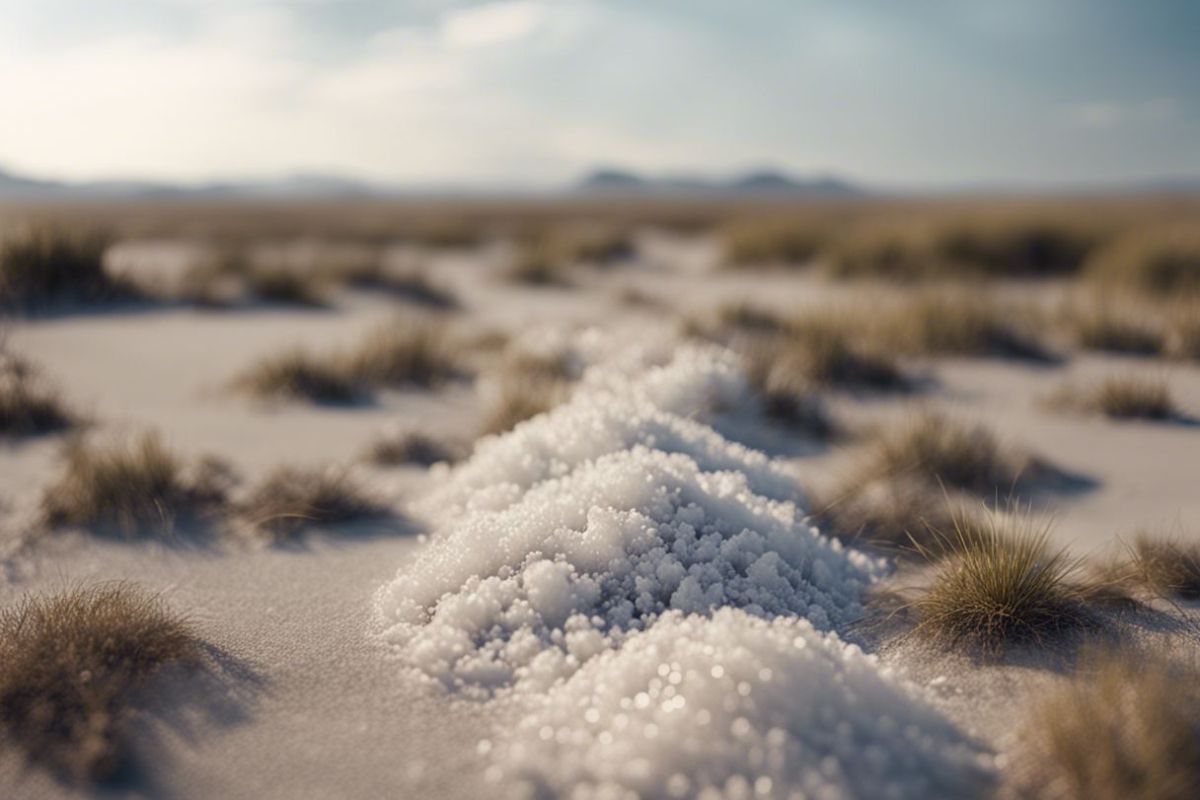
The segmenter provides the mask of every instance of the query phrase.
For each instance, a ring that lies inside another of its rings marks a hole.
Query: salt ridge
[[[910,692],[837,634],[862,614],[861,590],[883,572],[882,562],[823,537],[805,521],[799,492],[786,472],[763,454],[726,440],[696,418],[707,409],[749,402],[739,363],[727,350],[683,348],[666,364],[591,368],[569,403],[480,444],[470,460],[450,472],[422,506],[437,528],[428,547],[376,596],[380,635],[401,663],[463,699],[515,702],[524,717],[495,746],[496,769],[507,786],[582,797],[669,796],[671,786],[690,797],[703,789],[734,796],[745,786],[775,795],[917,797],[936,789],[944,797],[979,774],[975,752]],[[893,717],[897,725],[880,725],[880,714]],[[716,681],[714,670],[737,679]],[[869,756],[873,770],[856,763]]]

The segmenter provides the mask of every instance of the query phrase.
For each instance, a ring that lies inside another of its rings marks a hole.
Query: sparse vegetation
[[[67,408],[57,392],[46,384],[35,367],[26,361],[10,354],[0,348],[0,436],[26,436],[43,434],[64,430],[78,423],[77,415]]]
[[[458,455],[455,448],[440,440],[414,430],[394,430],[386,433],[374,441],[365,455],[369,461],[380,466],[395,466],[409,464],[428,466],[441,462],[453,462]]]
[[[126,582],[71,588],[53,595],[28,596],[0,613],[0,720],[8,747],[22,751],[29,761],[49,768],[64,779],[79,783],[102,781],[113,777],[127,760],[126,731],[131,706],[146,683],[165,667],[200,663],[204,645],[185,620],[169,611],[159,599]]]
[[[306,270],[280,262],[263,262],[249,248],[226,246],[191,266],[183,276],[179,294],[183,300],[210,307],[227,307],[254,301],[312,308],[328,306],[326,274],[315,270]]]
[[[1104,284],[1130,288],[1154,296],[1164,297],[1200,293],[1200,230],[1193,226],[1179,226],[1136,231],[1120,238],[1099,252],[1088,264],[1088,271],[1096,280]]]
[[[360,399],[364,390],[358,378],[344,360],[318,357],[303,349],[294,349],[258,361],[234,379],[233,386],[262,398],[299,399],[328,404],[348,404]]]
[[[325,526],[388,515],[387,507],[363,488],[346,469],[338,468],[288,467],[277,468],[258,483],[238,505],[238,511],[254,533],[271,541],[282,542],[313,526]]]
[[[373,330],[350,356],[348,362],[349,373],[364,384],[375,386],[393,386],[412,385],[424,387],[434,386],[460,374],[459,349],[441,325],[398,320]]]
[[[1095,383],[1081,386],[1067,383],[1047,398],[1048,404],[1052,407],[1100,414],[1115,419],[1132,419],[1167,420],[1178,417],[1179,413],[1165,379],[1130,374],[1124,375],[1111,375]]]
[[[93,229],[70,229],[59,227],[41,226],[12,230],[0,235],[0,306],[11,311],[39,311],[66,304],[82,304],[134,298],[137,294],[130,283],[112,276],[105,268],[104,257],[112,239],[106,234]]]
[[[882,319],[881,332],[895,347],[915,355],[993,356],[1040,361],[1052,360],[1052,356],[1030,331],[1032,325],[1025,314],[1001,306],[978,292],[956,291],[929,291],[921,293]]]
[[[1093,618],[1072,580],[1078,564],[1063,551],[1050,548],[1048,526],[1028,516],[988,512],[986,528],[957,528],[947,533],[946,548],[955,554],[939,562],[927,586],[920,589],[908,608],[915,616],[914,634],[936,643],[996,657],[1013,645],[1045,642],[1065,633],[1082,630],[1092,626]]]
[[[779,266],[802,267],[807,266],[819,255],[829,239],[829,231],[819,223],[796,220],[761,220],[747,219],[728,225],[723,233],[724,264],[729,267],[760,266]]]
[[[819,496],[814,502],[814,521],[822,532],[858,546],[868,545],[894,552],[898,555],[925,558],[940,558],[950,553],[959,540],[976,541],[986,535],[987,527],[982,510],[975,505],[959,501],[944,491],[932,488],[920,481],[902,478],[897,480],[878,480],[865,485],[855,483],[834,489],[828,496]]]
[[[406,386],[431,387],[462,374],[460,348],[440,325],[400,320],[374,329],[352,350],[319,355],[297,348],[258,361],[233,380],[234,387],[264,398],[301,399],[319,403],[348,404],[362,400],[373,388]]]
[[[1124,354],[1152,356],[1162,354],[1166,348],[1166,333],[1149,315],[1131,310],[1121,311],[1101,299],[1094,307],[1069,314],[1068,318],[1078,344],[1083,348]]]
[[[1177,598],[1190,601],[1200,599],[1200,544],[1186,542],[1178,538],[1155,536],[1144,531],[1138,533],[1128,546],[1123,556],[1107,566],[1105,572],[1111,582],[1158,597]]]
[[[515,256],[505,273],[505,277],[512,282],[535,286],[569,286],[571,282],[567,274],[570,264],[543,244],[533,242],[521,249]]]
[[[885,431],[871,444],[860,467],[852,476],[852,482],[864,485],[880,479],[911,478],[933,487],[965,490],[987,499],[1010,495],[1017,487],[1018,483],[1039,465],[1030,457],[1003,447],[992,432],[981,424],[970,425],[927,411],[899,428]]]
[[[1047,800],[1189,800],[1200,785],[1200,696],[1197,692],[1200,674],[1192,664],[1169,660],[1164,654],[1122,649],[1094,650],[1083,659],[1077,675],[1035,701],[1021,738],[1025,760],[1021,782],[1026,795]]]
[[[189,466],[166,447],[157,435],[148,433],[134,439],[99,443],[80,437],[68,444],[59,478],[44,490],[40,504],[45,521],[51,527],[74,526],[87,527],[101,533],[115,533],[129,539],[142,534],[171,535],[178,520],[199,521],[220,508],[224,500],[226,485],[224,468],[216,461],[206,459]]]

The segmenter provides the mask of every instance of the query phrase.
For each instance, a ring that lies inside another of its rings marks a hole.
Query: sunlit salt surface
[[[531,708],[513,731],[504,733],[492,747],[494,779],[516,786],[520,794],[582,798],[669,797],[937,798],[977,796],[987,773],[978,753],[949,724],[882,671],[873,659],[832,634],[821,634],[806,619],[782,617],[767,621],[727,607],[708,617],[664,614],[648,629],[594,659],[564,683],[528,701]]]
[[[838,635],[862,615],[861,593],[885,565],[822,536],[805,521],[801,494],[785,471],[762,454],[726,440],[701,420],[714,409],[746,403],[746,386],[735,357],[716,349],[683,349],[668,362],[592,367],[568,404],[480,444],[471,459],[450,471],[422,507],[436,528],[428,547],[376,596],[380,635],[401,665],[464,701],[506,704],[521,721],[481,744],[495,761],[490,774],[507,790],[539,796],[694,796],[706,790],[719,796],[894,797],[955,796],[978,777],[977,757],[949,725]]]

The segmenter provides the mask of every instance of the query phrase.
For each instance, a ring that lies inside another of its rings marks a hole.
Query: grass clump
[[[324,526],[386,516],[389,510],[382,502],[367,492],[346,469],[334,468],[278,467],[251,490],[237,508],[256,534],[275,542],[286,540],[313,526]]]
[[[1114,285],[1161,297],[1200,294],[1200,228],[1189,226],[1137,231],[1120,238],[1099,252],[1088,264],[1088,272],[1101,284]]]
[[[1135,313],[1122,313],[1106,304],[1102,304],[1090,310],[1072,314],[1069,319],[1078,344],[1086,349],[1133,355],[1153,356],[1162,354],[1167,348],[1166,334],[1159,325],[1144,315]]]
[[[198,305],[219,308],[258,302],[313,308],[322,308],[328,305],[326,276],[319,271],[302,269],[281,262],[262,262],[246,247],[226,247],[190,267],[183,276],[179,294],[184,300]]]
[[[129,583],[112,583],[69,589],[53,595],[31,595],[0,612],[0,723],[9,746],[22,751],[29,761],[48,767],[67,781],[83,783],[114,778],[128,756],[126,737],[130,710],[138,692],[157,673],[169,666],[199,663],[203,655],[203,644],[185,620],[170,612],[159,599]]]
[[[256,396],[266,398],[299,399],[328,404],[352,404],[361,397],[362,388],[354,373],[338,360],[318,357],[302,349],[294,349],[260,360],[235,378],[232,385]]]
[[[1053,357],[1029,331],[1032,325],[1022,319],[1023,315],[1003,307],[979,293],[960,291],[930,291],[921,294],[883,318],[881,335],[895,347],[915,355],[978,356],[993,356],[1040,361],[1052,361]]]
[[[865,544],[902,555],[928,559],[949,555],[956,539],[945,534],[950,531],[961,531],[965,540],[974,541],[987,535],[982,512],[974,505],[957,501],[948,494],[913,480],[877,480],[866,485],[853,484],[833,492],[827,500],[820,496],[815,500],[813,519],[821,531],[845,542],[861,546]]]
[[[1034,702],[1022,739],[1028,751],[1023,780],[1030,796],[1050,800],[1187,800],[1195,797],[1200,781],[1200,674],[1194,665],[1173,662],[1161,654],[1120,648],[1093,651],[1084,658],[1077,675]]]
[[[505,272],[505,276],[509,281],[530,286],[551,287],[565,287],[571,284],[567,274],[570,264],[551,249],[540,243],[531,243],[518,252]]]
[[[1177,418],[1179,414],[1168,385],[1163,378],[1129,375],[1110,375],[1091,385],[1078,386],[1069,384],[1062,387],[1046,399],[1051,407],[1101,414],[1114,419],[1142,419],[1162,421]]]
[[[459,349],[442,326],[436,324],[397,321],[375,329],[348,358],[349,373],[363,383],[374,386],[391,386],[412,385],[427,387],[442,383],[460,374]]]
[[[417,268],[390,269],[380,253],[366,258],[347,257],[326,263],[317,270],[331,282],[358,289],[379,291],[414,302],[432,309],[447,310],[458,308],[460,304],[453,292],[432,282],[425,272]]]
[[[751,219],[734,223],[728,226],[723,233],[724,264],[729,267],[782,265],[787,266],[806,266],[818,256],[829,239],[829,232],[822,227],[797,220],[755,220]]]
[[[1032,459],[1004,448],[986,426],[967,424],[927,411],[902,427],[885,432],[876,439],[852,482],[866,485],[874,480],[906,478],[917,480],[931,487],[945,487],[970,492],[986,498],[1010,494],[1028,470],[1036,466]]]
[[[137,296],[131,284],[113,277],[105,268],[104,256],[112,241],[107,234],[94,230],[71,230],[53,227],[32,227],[11,231],[0,237],[0,306],[17,311],[35,311],[69,303],[91,303],[131,298]]]
[[[1141,589],[1156,597],[1175,598],[1191,601],[1200,600],[1200,545],[1175,538],[1156,536],[1143,531],[1138,533],[1126,549],[1125,558],[1109,566],[1109,573],[1119,582],[1133,588]]]
[[[78,421],[74,413],[67,408],[56,391],[44,383],[35,367],[22,359],[0,351],[0,435],[13,437],[37,435],[59,431],[72,427]]]
[[[1045,642],[1063,634],[1088,628],[1092,619],[1072,578],[1079,564],[1063,551],[1050,548],[1048,526],[1027,517],[1003,517],[996,512],[988,512],[984,528],[957,528],[947,533],[945,547],[955,554],[940,561],[929,583],[908,606],[917,621],[913,633],[935,643],[996,656],[1014,645]]]
[[[486,413],[482,427],[482,434],[498,434],[510,430],[519,423],[552,409],[565,400],[569,392],[569,385],[566,381],[549,376],[533,377],[509,374],[501,378],[494,397]]]
[[[417,431],[405,430],[388,431],[371,444],[366,453],[367,460],[379,466],[396,466],[410,464],[429,466],[436,463],[454,461],[458,455],[454,448],[437,439]]]
[[[81,437],[68,443],[61,472],[57,480],[43,491],[41,505],[44,520],[49,527],[82,526],[103,533],[115,532],[127,539],[151,530],[171,532],[177,520],[198,520],[218,509],[224,501],[227,475],[224,467],[210,458],[189,466],[168,449],[156,434],[147,433],[138,438],[99,444]]]

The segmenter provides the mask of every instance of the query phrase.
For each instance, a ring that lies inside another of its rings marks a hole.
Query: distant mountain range
[[[927,195],[1086,193],[1131,193],[1200,194],[1200,177],[1186,176],[1138,181],[1067,185],[1055,187],[1010,184],[970,185],[934,191],[913,188],[908,190],[867,187],[833,176],[824,175],[802,178],[777,170],[759,170],[723,178],[688,175],[649,176],[625,169],[609,168],[595,170],[578,181],[558,189],[507,187],[404,186],[369,182],[319,173],[302,173],[274,180],[217,182],[190,184],[129,180],[70,182],[37,179],[0,169],[0,200],[64,201],[98,199],[231,199],[266,200],[361,198],[543,197],[548,196],[602,197],[798,198],[832,199],[882,195],[922,194]]]
[[[371,183],[322,174],[300,174],[270,181],[220,182],[194,185],[141,181],[62,182],[36,179],[0,169],[0,199],[126,199],[157,198],[240,199],[368,197],[420,197],[424,196],[569,194],[574,195],[718,195],[843,196],[862,194],[863,190],[839,179],[828,177],[800,180],[778,171],[752,172],[726,180],[684,176],[649,178],[627,171],[612,169],[597,170],[577,182],[557,190],[483,189],[432,187],[407,187]]]
[[[867,190],[839,178],[828,176],[800,179],[779,171],[769,170],[751,172],[725,179],[714,179],[687,175],[650,178],[632,172],[616,169],[600,169],[586,176],[577,186],[578,190],[585,193],[627,194],[754,195],[807,196],[820,197],[842,197],[866,194]]]

